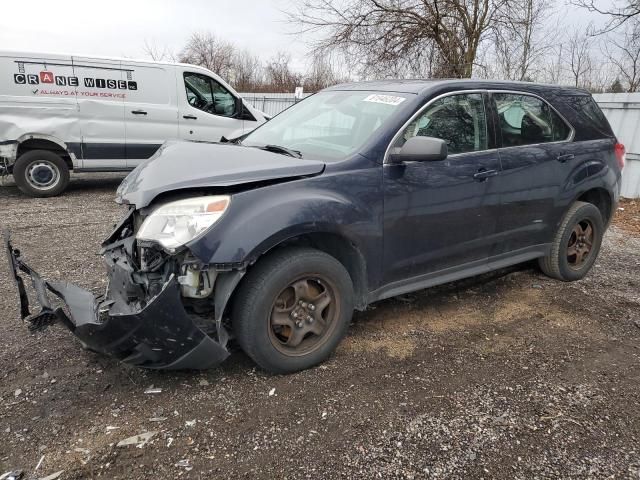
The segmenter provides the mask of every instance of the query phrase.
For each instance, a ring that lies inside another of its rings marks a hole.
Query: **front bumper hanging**
[[[226,335],[218,341],[197,326],[184,308],[177,279],[172,275],[158,294],[146,302],[127,305],[126,310],[115,300],[95,296],[89,291],[65,282],[48,282],[23,261],[19,250],[13,249],[8,232],[4,232],[4,242],[11,274],[18,290],[21,316],[23,320],[28,321],[30,330],[42,330],[59,321],[74,334],[86,348],[111,356],[125,363],[145,368],[178,370],[183,369],[207,369],[225,360],[229,354],[226,348]],[[32,314],[23,275],[30,279],[41,308],[39,312]],[[68,316],[63,307],[54,307],[50,300],[49,292],[64,302],[68,310]]]

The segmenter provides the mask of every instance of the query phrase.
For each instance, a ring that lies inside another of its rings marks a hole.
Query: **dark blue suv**
[[[110,280],[106,295],[99,297],[67,283],[45,281],[25,263],[6,235],[7,252],[20,294],[22,315],[36,330],[60,321],[88,347],[141,367],[183,369],[211,367],[228,357],[227,344],[232,338],[262,367],[278,374],[307,368],[327,358],[347,331],[353,311],[385,298],[536,259],[545,273],[564,282],[582,279],[593,265],[618,200],[625,151],[588,91],[527,83],[446,80],[440,81],[388,81],[340,85],[323,91],[299,103],[245,137],[217,144],[170,143],[128,176],[118,190],[117,201],[131,206],[128,214],[104,243],[102,250]],[[32,314],[22,275],[30,275],[41,310]]]

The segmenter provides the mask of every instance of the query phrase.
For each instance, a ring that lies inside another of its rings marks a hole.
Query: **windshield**
[[[393,114],[408,100],[409,96],[395,93],[340,91],[329,91],[316,94],[295,105],[262,126],[242,140],[243,145],[255,147],[278,146],[300,153],[301,157],[333,161],[341,160],[358,150],[385,122]]]

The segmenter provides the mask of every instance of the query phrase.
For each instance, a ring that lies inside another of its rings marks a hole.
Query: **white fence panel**
[[[594,98],[606,116],[620,142],[624,144],[627,150],[627,163],[623,173],[621,196],[629,198],[640,198],[640,93],[621,93],[619,94],[595,94]]]
[[[292,93],[240,93],[241,97],[252,106],[270,116],[274,116],[285,110],[299,101]],[[305,94],[302,98],[306,98],[310,94]]]

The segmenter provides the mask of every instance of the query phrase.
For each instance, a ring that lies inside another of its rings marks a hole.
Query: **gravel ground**
[[[62,470],[61,479],[226,478],[640,478],[640,237],[615,225],[607,236],[600,259],[589,278],[571,285],[552,281],[528,265],[381,302],[356,315],[347,338],[329,362],[317,368],[290,376],[267,376],[237,350],[223,366],[206,372],[159,373],[137,370],[81,350],[74,338],[59,325],[42,334],[30,335],[18,319],[17,298],[4,261],[0,263],[0,472],[23,469],[27,478],[39,478]],[[31,264],[48,278],[64,278],[99,292],[104,288],[103,267],[96,253],[99,242],[124,211],[111,200],[121,176],[78,176],[66,196],[45,200],[25,198],[12,186],[0,188],[0,224],[12,228],[14,241]],[[118,447],[117,442],[142,433],[154,434],[146,443]],[[159,393],[144,393],[153,386]]]

